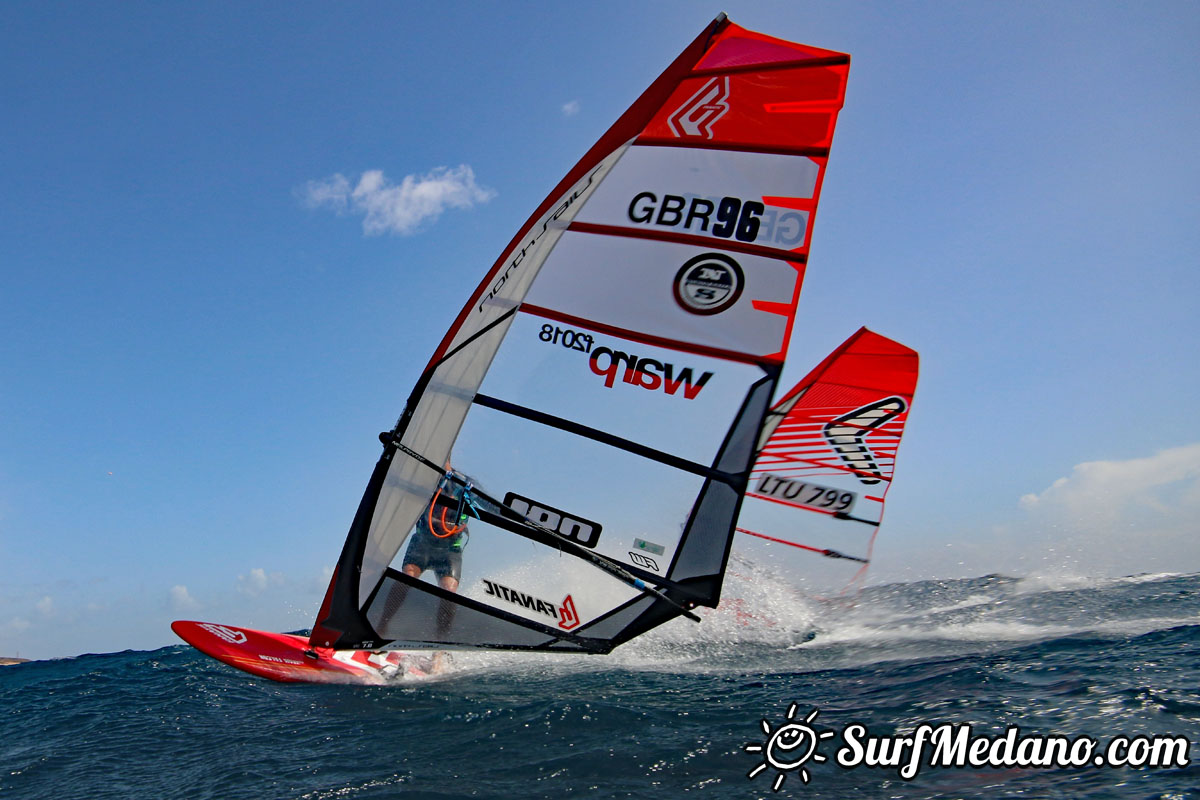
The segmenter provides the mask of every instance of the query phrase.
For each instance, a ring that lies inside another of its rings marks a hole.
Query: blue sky
[[[922,375],[872,573],[875,581],[985,574],[1095,574],[1200,570],[1200,443],[1190,410],[1200,390],[1200,191],[1200,11],[1194,3],[730,3],[572,4],[547,10],[543,4],[136,4],[6,3],[0,6],[0,325],[0,654],[41,657],[171,644],[168,621],[183,616],[282,630],[308,626],[379,448],[374,434],[392,425],[416,376],[472,288],[538,201],[613,120],[720,9],[749,29],[852,54],[848,96],[832,151],[786,378],[795,380],[863,323],[921,351]],[[357,202],[347,192],[370,174]]]

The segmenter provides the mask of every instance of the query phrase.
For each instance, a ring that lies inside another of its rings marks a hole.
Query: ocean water
[[[679,620],[602,658],[463,652],[440,678],[385,687],[279,684],[243,675],[183,645],[0,667],[0,798],[221,798],[506,798],[546,797],[661,798],[692,796],[727,798],[1200,798],[1200,575],[1147,575],[1116,579],[1037,580],[995,576],[883,586],[866,590],[853,607],[836,607],[781,592],[764,576],[742,576],[727,591],[728,600],[699,626]],[[921,724],[970,723],[972,734],[998,735],[1017,724],[1022,734],[1187,737],[1189,765],[1163,767],[925,768],[907,782],[895,766],[841,768],[833,756],[845,743],[842,728],[861,722],[873,736],[906,733]],[[780,767],[757,750],[785,725],[805,721],[824,760]]]

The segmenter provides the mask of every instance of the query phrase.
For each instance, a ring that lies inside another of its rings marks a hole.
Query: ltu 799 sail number
[[[541,328],[539,336],[542,341],[549,343],[560,344],[564,347],[586,353],[590,353],[594,339],[590,334],[578,332],[571,329],[564,329],[545,323]]]

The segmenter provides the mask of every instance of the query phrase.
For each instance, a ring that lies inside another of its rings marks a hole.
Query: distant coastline
[[[26,663],[29,659],[16,658],[0,657],[0,666],[5,665],[12,665],[22,663]]]

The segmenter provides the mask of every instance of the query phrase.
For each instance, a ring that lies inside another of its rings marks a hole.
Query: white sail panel
[[[527,295],[526,307],[546,308],[583,321],[601,322],[623,330],[635,331],[647,336],[740,354],[749,359],[769,357],[784,348],[790,316],[803,276],[803,266],[784,260],[675,243],[632,238],[568,232],[562,238]]]
[[[483,396],[645,446],[707,466],[711,464],[750,387],[764,375],[760,367],[726,359],[709,357],[635,341],[578,325],[564,325],[534,314],[520,313],[516,319],[479,393]]]
[[[610,559],[661,576],[666,575],[677,550],[697,496],[705,482],[703,477],[610,445],[481,406],[472,412],[455,445],[454,461],[473,465],[471,476],[481,486],[541,524]],[[463,584],[490,576],[496,571],[513,571],[536,559],[530,548],[554,555],[553,564],[564,565],[577,559],[507,532],[488,544],[476,539],[476,530],[487,530],[486,522],[472,519],[469,557],[464,559]],[[580,585],[611,582],[612,578],[586,564]],[[631,559],[630,552],[649,554],[649,559]]]
[[[706,237],[722,241],[752,244],[788,250],[805,247],[810,209],[796,206],[811,205],[822,165],[814,157],[698,148],[642,146],[634,145],[628,151],[604,181],[584,210],[575,218],[579,222]],[[771,204],[781,197],[793,201],[790,207]]]
[[[662,546],[663,565],[669,562],[704,478],[605,443],[486,408],[479,408],[472,414],[456,445],[455,460],[474,464],[472,475],[485,487],[503,487],[503,497],[514,493],[534,507],[551,509],[561,516],[594,524],[599,535],[584,535],[561,529],[589,548],[625,561],[627,552],[635,547],[637,538]]]

